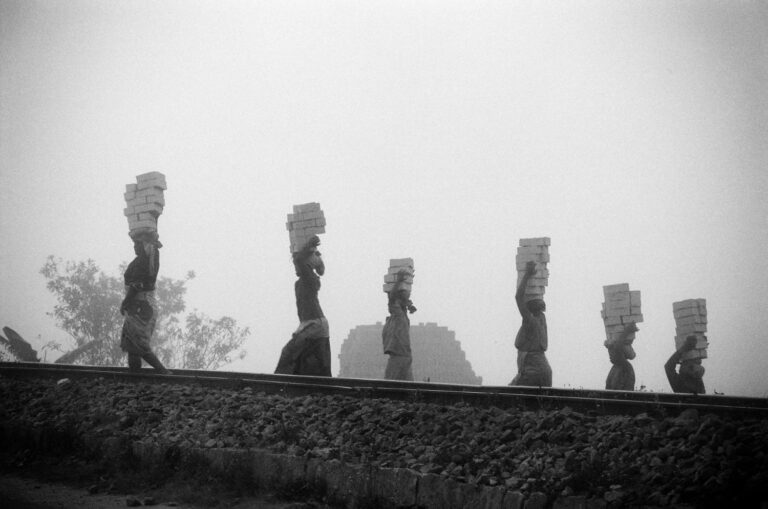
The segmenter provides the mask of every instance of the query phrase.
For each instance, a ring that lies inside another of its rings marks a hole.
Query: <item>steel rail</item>
[[[768,399],[717,395],[699,395],[551,388],[467,385],[366,379],[335,378],[197,370],[173,370],[173,375],[161,375],[148,368],[135,373],[124,367],[112,367],[13,362],[0,364],[0,376],[16,377],[79,378],[103,377],[109,379],[158,383],[189,384],[236,389],[251,388],[255,391],[294,397],[315,394],[341,395],[370,398],[384,398],[407,401],[452,405],[461,403],[482,407],[494,406],[507,409],[530,410],[554,410],[568,407],[574,410],[602,415],[635,415],[642,413],[657,415],[676,415],[683,410],[693,408],[700,412],[755,417],[768,417]]]

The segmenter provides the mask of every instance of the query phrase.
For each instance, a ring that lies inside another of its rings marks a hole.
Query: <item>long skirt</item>
[[[142,299],[135,299],[130,303],[126,312],[122,330],[120,343],[121,349],[131,355],[143,356],[152,353],[150,345],[150,340],[154,331],[156,323],[156,314],[153,307],[154,301],[154,294],[146,293]]]
[[[304,321],[294,333],[292,337],[283,348],[275,372],[277,374],[283,374],[331,377],[331,358],[328,325],[326,318]]]
[[[385,379],[390,380],[396,380],[413,381],[412,364],[412,356],[395,355],[391,354],[388,360],[385,371]]]
[[[509,385],[516,386],[552,387],[552,371],[544,352],[527,352],[519,350],[517,362],[518,368],[518,373]]]

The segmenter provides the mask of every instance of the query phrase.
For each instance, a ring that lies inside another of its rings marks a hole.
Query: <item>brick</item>
[[[326,233],[325,228],[320,226],[314,226],[316,227],[305,228],[304,231],[310,236],[315,235],[322,234]]]
[[[608,337],[608,341],[612,343],[621,339],[624,334],[623,331],[623,326],[621,332],[616,332],[606,333]],[[626,335],[625,339],[631,342],[636,339],[635,333],[633,332]]]
[[[676,311],[680,309],[689,308],[698,308],[699,306],[698,299],[687,299],[681,301],[673,302],[673,311]]]
[[[127,184],[125,190],[126,188],[125,194],[134,193],[137,189],[137,184],[132,184]]]
[[[640,291],[636,290],[632,291],[629,291],[630,298],[630,302],[632,306],[640,307],[641,305],[641,295]]]
[[[384,282],[387,283],[394,283],[398,282],[400,276],[397,274],[388,274],[384,276]],[[403,281],[409,283],[413,283],[413,276],[411,275],[405,275]]]
[[[158,198],[163,196],[162,190],[157,188],[152,188],[142,189],[137,191],[134,196],[137,198],[145,197],[146,198]]]
[[[623,317],[622,316],[622,320],[624,324],[631,323],[638,323],[643,322],[643,315],[641,314],[630,314]]]
[[[127,201],[135,199],[136,195],[135,191],[130,191],[132,192],[128,192],[124,193],[124,199]]]
[[[304,229],[313,227],[318,226],[316,220],[313,219],[309,220],[294,221],[291,225],[290,229]]]
[[[548,237],[541,237],[539,238],[523,238],[519,240],[519,246],[523,247],[524,246],[540,246],[538,245],[547,246],[551,246],[551,239]]]
[[[548,246],[523,246],[517,248],[517,255],[521,256],[532,255],[548,254]]]
[[[675,328],[677,335],[688,335],[696,333],[703,333],[707,332],[707,324],[688,324],[683,326],[679,326]]]
[[[522,266],[523,270],[528,261],[533,261],[539,263],[546,263],[550,262],[550,255],[546,251],[541,253],[518,253],[516,257],[516,263],[518,267]]]
[[[137,183],[137,192],[142,190],[149,189],[154,189],[167,190],[167,185],[164,179],[153,179],[149,180],[141,181]]]
[[[629,292],[629,287],[628,283],[624,283],[620,284],[607,285],[603,286],[603,291],[606,298],[610,294],[618,292]]]
[[[150,212],[143,212],[138,214],[138,217],[139,221],[151,221],[149,220],[155,221],[156,219],[156,215]]]
[[[681,326],[692,324],[707,324],[707,317],[703,315],[690,315],[692,316],[687,316],[675,318],[676,325]]]
[[[699,316],[700,314],[698,308],[682,308],[677,310],[673,310],[673,315],[675,319],[683,317],[694,316]]]
[[[316,211],[321,211],[320,204],[316,202],[311,202],[309,203],[301,204],[293,206],[293,213],[302,213]]]
[[[321,210],[318,210],[314,211],[302,212],[300,215],[302,220],[318,219],[322,219],[324,223],[325,219],[324,212]]]
[[[675,337],[675,348],[676,350],[682,347],[685,342],[686,338],[691,335],[696,336],[697,340],[697,345],[708,345],[708,340],[705,334],[701,333],[691,333],[687,334],[677,334]]]
[[[134,207],[128,207],[124,209],[124,215],[126,216],[135,215],[135,211]]]
[[[135,206],[134,209],[137,214],[145,212],[154,212],[158,215],[162,213],[163,209],[161,205],[154,203],[147,203],[147,204]]]
[[[605,301],[609,303],[612,302],[616,302],[627,303],[627,305],[631,305],[631,301],[630,294],[627,290],[627,292],[620,291],[618,292],[613,292],[605,295]]]
[[[606,316],[604,319],[604,325],[607,326],[620,325],[622,324],[622,320],[621,316]]]
[[[157,222],[154,220],[144,220],[140,221],[137,221],[133,223],[129,224],[130,230],[145,228],[156,230],[157,228]]]
[[[631,314],[630,313],[630,307],[614,306],[612,307],[607,307],[604,312],[606,317],[619,317]]]
[[[143,205],[147,203],[147,201],[146,197],[137,198],[133,197],[135,198],[128,200],[126,200],[126,205],[135,207],[136,206]]]
[[[392,267],[409,267],[414,268],[413,258],[401,258],[399,259],[390,259],[389,266]]]
[[[136,176],[137,183],[139,181],[141,181],[155,179],[165,179],[165,175],[163,173],[155,171],[151,171],[153,172],[147,172]]]
[[[410,291],[412,290],[412,283],[404,282],[399,283],[384,283],[382,287],[383,291],[387,293],[397,289],[404,289]]]

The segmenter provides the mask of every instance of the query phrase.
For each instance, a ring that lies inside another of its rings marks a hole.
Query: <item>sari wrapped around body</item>
[[[510,384],[514,386],[528,386],[551,387],[552,383],[552,371],[545,354],[548,344],[548,339],[546,319],[543,313],[535,316],[529,312],[523,316],[523,322],[516,336],[515,345],[518,350],[517,364],[518,372]]]
[[[143,251],[129,264],[124,274],[124,279],[127,297],[123,307],[125,317],[121,335],[121,349],[131,355],[144,356],[152,353],[150,342],[156,323],[156,305],[154,292],[156,279],[159,267],[159,251],[155,249],[148,254]]]
[[[410,338],[410,321],[406,310],[411,301],[403,297],[391,297],[388,305],[389,315],[386,319],[382,332],[383,350],[389,357],[385,370],[384,378],[390,380],[413,381],[412,364],[412,356]]]
[[[299,279],[295,283],[295,291],[297,308],[300,324],[282,350],[275,373],[284,374],[331,377],[331,358],[329,336],[329,325],[319,304],[318,294],[320,287],[320,279],[310,264],[303,261],[300,257],[294,262]]]
[[[152,352],[150,345],[150,341],[156,324],[155,303],[154,292],[139,292],[132,300],[127,307],[121,335],[121,349],[129,354],[143,356]]]

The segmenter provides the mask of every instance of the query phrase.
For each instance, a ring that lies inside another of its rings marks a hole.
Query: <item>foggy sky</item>
[[[388,307],[380,286],[390,258],[413,257],[416,267],[413,322],[435,322],[454,331],[475,371],[488,384],[507,384],[515,374],[514,336],[521,321],[515,305],[515,251],[519,238],[550,236],[550,278],[546,296],[554,386],[603,388],[609,365],[600,313],[603,285],[625,283],[642,292],[644,319],[635,341],[637,386],[669,392],[662,365],[674,349],[673,301],[707,298],[709,358],[704,361],[706,390],[756,396],[768,396],[768,314],[768,176],[768,5],[764,2],[402,2],[302,1],[258,2],[77,0],[61,1],[2,0],[0,10],[0,326],[10,326],[39,348],[48,340],[68,341],[47,314],[55,302],[39,272],[49,254],[71,261],[91,258],[109,275],[134,256],[123,211],[123,188],[142,172],[162,171],[167,177],[166,207],[158,225],[163,245],[161,275],[182,279],[191,268],[198,276],[188,284],[187,305],[215,318],[227,314],[251,329],[246,358],[229,369],[272,373],[282,346],[297,324],[286,220],[293,204],[320,201],[328,223],[321,247],[327,268],[319,298],[330,324],[334,376],[341,343],[354,326],[384,321]]]

